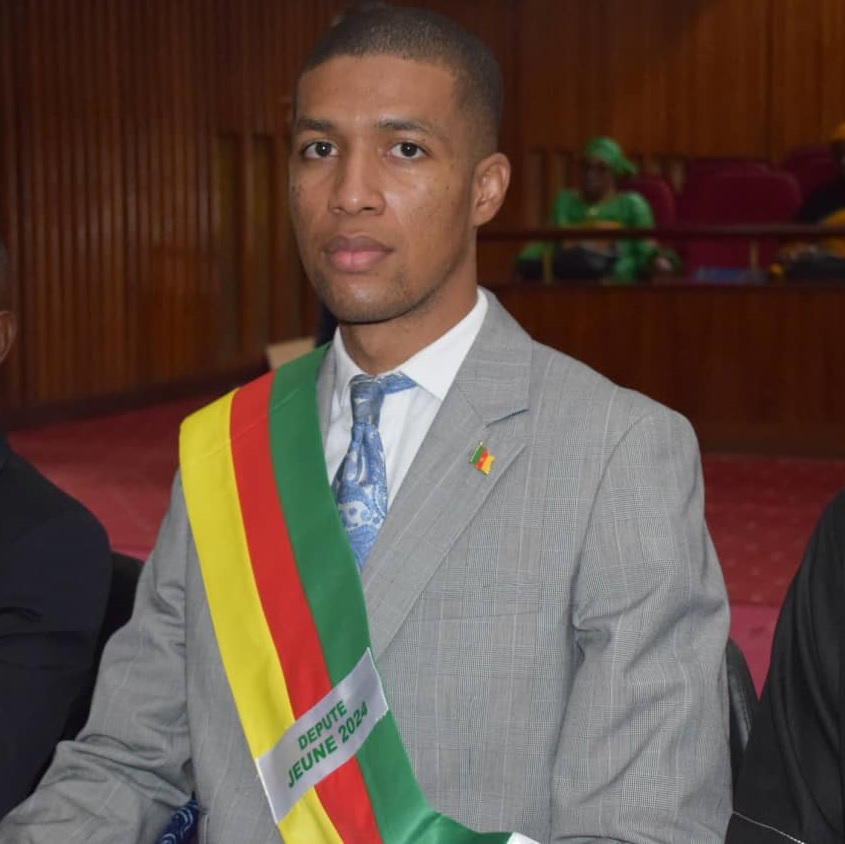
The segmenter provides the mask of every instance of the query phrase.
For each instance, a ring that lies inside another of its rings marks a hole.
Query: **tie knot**
[[[415,381],[401,373],[391,373],[384,376],[376,377],[365,375],[357,375],[352,378],[350,385],[350,393],[353,419],[353,423],[363,423],[378,426],[382,402],[386,394],[398,392],[415,386]]]

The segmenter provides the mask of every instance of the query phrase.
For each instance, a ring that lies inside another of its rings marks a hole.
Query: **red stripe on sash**
[[[253,572],[267,623],[280,661],[295,717],[300,717],[332,689],[315,626],[299,577],[275,482],[267,419],[273,379],[268,375],[238,390],[233,399],[230,426],[232,455],[240,505]],[[352,758],[315,786],[321,802],[343,840],[349,842],[382,842],[357,760]],[[252,430],[257,420],[261,430]]]

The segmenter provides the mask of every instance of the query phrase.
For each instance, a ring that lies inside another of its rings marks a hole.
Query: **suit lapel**
[[[396,634],[417,599],[457,539],[525,445],[524,424],[502,424],[527,411],[532,341],[488,292],[489,307],[485,322],[437,415],[397,495],[362,574],[374,653],[377,659]],[[481,441],[496,459],[488,476],[470,464],[470,455]]]

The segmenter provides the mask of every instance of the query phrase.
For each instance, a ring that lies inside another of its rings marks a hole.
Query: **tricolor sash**
[[[425,844],[529,842],[525,837],[506,833],[476,833],[431,809],[417,783],[386,699],[372,655],[363,592],[351,549],[341,524],[326,474],[316,403],[316,378],[323,352],[320,348],[231,393],[185,419],[180,435],[180,466],[189,519],[200,562],[214,630],[241,724],[281,838],[288,844]]]

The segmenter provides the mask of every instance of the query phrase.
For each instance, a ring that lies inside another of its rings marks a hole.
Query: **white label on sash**
[[[519,833],[513,833],[508,839],[507,844],[540,844],[537,842],[533,839],[531,839]]]
[[[368,648],[351,672],[324,697],[290,727],[274,747],[256,759],[257,768],[276,823],[280,822],[303,794],[355,755],[376,724],[389,709],[370,648]]]

